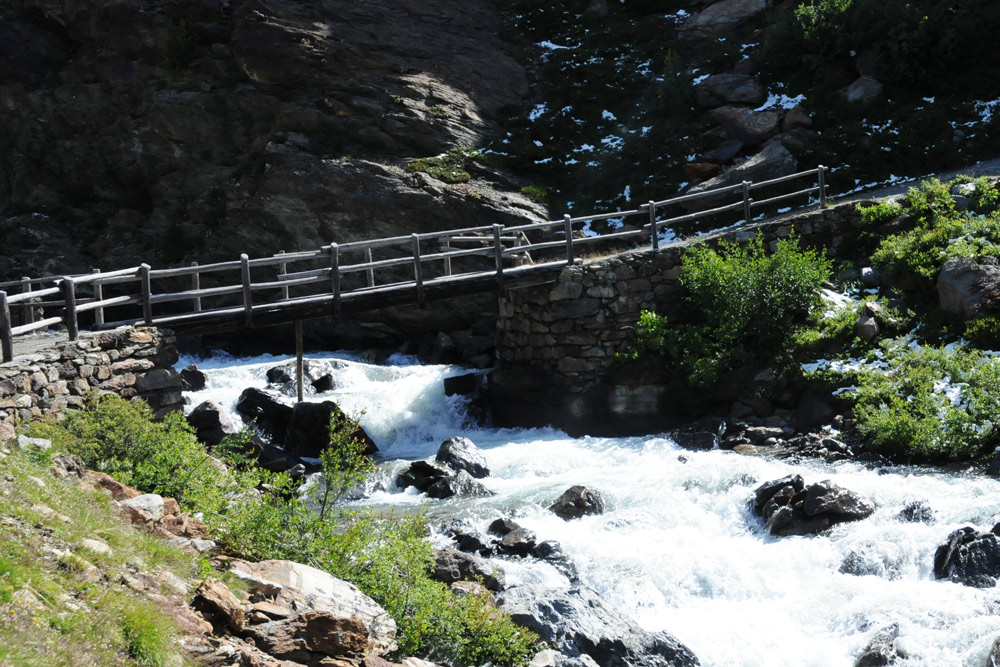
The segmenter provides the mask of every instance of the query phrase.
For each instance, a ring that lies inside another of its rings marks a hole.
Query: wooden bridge
[[[14,338],[63,325],[71,341],[78,337],[81,321],[95,329],[141,324],[169,327],[181,337],[279,324],[330,316],[341,317],[394,305],[415,304],[496,290],[511,289],[554,281],[564,266],[574,264],[585,251],[661,246],[661,231],[673,225],[737,213],[743,224],[776,210],[779,204],[826,204],[825,166],[758,183],[747,182],[647,203],[631,210],[513,226],[492,225],[324,246],[318,249],[252,259],[242,254],[239,260],[158,270],[146,264],[130,268],[79,275],[30,278],[0,284],[0,347],[3,361],[12,360]],[[623,221],[638,216],[641,224],[599,235],[581,236],[584,227],[599,221]],[[708,208],[670,217],[680,206]]]

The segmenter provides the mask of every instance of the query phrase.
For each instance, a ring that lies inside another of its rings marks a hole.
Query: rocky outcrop
[[[416,461],[396,477],[396,484],[401,490],[412,486],[432,498],[441,499],[453,497],[487,497],[494,494],[464,470],[460,470],[456,473],[448,469],[436,466],[425,461]]]
[[[511,616],[514,621],[534,631],[555,650],[569,659],[587,657],[598,665],[620,667],[692,667],[700,663],[696,656],[685,646],[666,632],[649,632],[604,603],[597,592],[584,586],[579,586],[568,589],[535,589],[519,586],[507,590],[498,597],[498,605]]]
[[[963,320],[968,320],[990,312],[1000,310],[1000,267],[994,258],[981,264],[969,258],[952,258],[945,262],[938,276],[937,287],[940,309],[950,315]]]
[[[768,0],[718,0],[707,4],[706,8],[687,19],[679,28],[679,34],[682,39],[693,40],[701,38],[716,37],[725,32],[745,23],[753,17],[766,9],[769,4]]]
[[[802,477],[798,475],[791,475],[783,478],[765,483],[756,489],[750,503],[754,513],[763,518],[767,529],[773,536],[804,535],[818,533],[838,523],[860,520],[871,515],[875,509],[871,503],[857,494],[841,487],[828,480],[806,486]]]
[[[500,109],[520,103],[529,88],[525,74],[500,38],[500,9],[490,0],[459,6],[443,1],[379,0],[358,5],[344,0],[319,4],[233,0],[224,4],[157,0],[139,5],[102,0],[84,6],[29,0],[3,10],[0,101],[7,111],[0,120],[0,201],[5,201],[0,234],[6,240],[0,275],[88,272],[93,265],[116,269],[146,261],[157,265],[191,259],[201,261],[315,247],[330,242],[448,228],[523,220],[543,213],[502,175],[480,168],[471,183],[451,185],[404,169],[407,159],[435,155],[455,146],[480,146],[493,132]]]
[[[981,588],[992,588],[1000,577],[1000,523],[988,533],[980,533],[972,527],[964,527],[951,533],[944,544],[938,547],[934,557],[934,576],[939,579],[947,579],[970,586]]]

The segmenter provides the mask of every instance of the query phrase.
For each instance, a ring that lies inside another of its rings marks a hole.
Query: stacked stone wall
[[[553,424],[574,433],[617,433],[648,430],[663,420],[674,397],[666,396],[664,369],[623,369],[615,357],[634,337],[634,330],[643,310],[652,310],[677,323],[687,319],[683,288],[679,284],[683,246],[669,246],[659,250],[628,253],[566,267],[556,283],[513,291],[501,297],[497,331],[497,366],[491,377],[491,405],[495,420],[499,425],[519,426]],[[860,223],[854,204],[847,204],[780,221],[761,223],[709,236],[700,242],[714,245],[722,241],[746,242],[760,233],[766,245],[773,250],[778,240],[795,234],[804,246],[827,249],[828,254],[835,257],[846,240],[853,237]]]
[[[182,400],[180,379],[173,367],[178,358],[173,332],[152,328],[142,329],[125,328],[106,332],[81,334],[79,340],[61,342],[34,353],[15,357],[12,361],[0,364],[0,441],[13,439],[15,425],[84,405],[86,395],[93,391],[117,394],[125,398],[146,400],[158,415],[181,408]]]

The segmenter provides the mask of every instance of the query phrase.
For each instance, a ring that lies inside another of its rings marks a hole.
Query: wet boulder
[[[964,527],[951,533],[944,544],[935,551],[934,565],[935,578],[948,580],[979,588],[992,588],[1000,577],[1000,539],[996,533],[1000,533],[1000,523],[988,533],[980,533],[971,527]]]
[[[488,562],[478,556],[449,549],[441,549],[434,552],[434,565],[433,578],[449,585],[457,581],[474,581],[482,583],[487,590],[494,591],[499,591],[503,589],[503,574],[491,567]]]
[[[900,521],[914,523],[932,523],[934,520],[934,511],[925,501],[914,501],[907,504],[899,513],[897,517]]]
[[[233,434],[238,431],[226,411],[213,401],[204,401],[194,408],[188,416],[187,420],[195,430],[196,438],[210,448],[220,444],[225,435]]]
[[[510,519],[496,519],[488,528],[489,532],[500,537],[495,547],[496,553],[520,557],[526,557],[532,555],[537,545],[536,534]]]
[[[598,515],[603,513],[605,508],[605,502],[603,497],[599,492],[593,491],[581,485],[575,485],[566,490],[548,509],[564,520],[571,520],[587,515]]]
[[[904,656],[900,653],[896,645],[896,641],[899,635],[899,627],[896,622],[877,631],[855,662],[855,667],[881,667],[892,664]]]
[[[182,370],[179,374],[181,382],[181,386],[184,391],[198,391],[202,390],[206,387],[207,377],[204,372],[198,369],[195,364],[190,364]]]
[[[581,585],[566,589],[545,589],[523,586],[509,588],[498,596],[498,605],[511,616],[514,622],[536,632],[553,650],[568,656],[580,656],[580,664],[641,667],[693,667],[700,664],[698,658],[678,640],[666,632],[648,632],[603,602],[599,593],[591,588]]]
[[[416,461],[396,477],[396,484],[401,490],[412,486],[421,492],[425,492],[435,483],[448,477],[449,471],[424,461]]]
[[[436,456],[436,461],[446,465],[457,472],[464,471],[474,478],[484,478],[491,475],[486,460],[482,453],[471,440],[459,436],[447,439],[440,447]]]
[[[454,497],[487,497],[495,495],[482,484],[476,480],[463,469],[435,482],[425,491],[430,498],[443,499]]]
[[[860,520],[871,515],[875,508],[868,500],[827,480],[806,486],[801,476],[794,475],[765,483],[756,489],[751,500],[753,511],[764,519],[770,535],[779,536],[816,534],[838,523]]]
[[[327,360],[303,359],[303,378],[305,386],[310,387],[314,392],[319,393],[327,392],[334,388],[336,372],[344,366],[345,362],[337,360]],[[269,384],[276,385],[285,390],[297,391],[295,360],[267,370],[266,376]]]
[[[532,552],[532,556],[549,563],[568,578],[572,582],[578,581],[579,577],[579,573],[575,564],[563,550],[560,543],[554,540],[547,540],[537,544]]]
[[[330,427],[331,419],[335,419],[340,423],[339,429],[349,428],[350,424],[338,406],[332,400],[319,403],[305,402],[295,404],[292,410],[283,441],[285,449],[291,454],[303,457],[318,458],[320,454],[330,443]],[[364,454],[371,454],[377,451],[376,445],[360,426],[355,426],[349,436],[364,444]]]
[[[244,390],[237,401],[236,409],[246,422],[253,422],[254,426],[261,434],[272,442],[283,442],[287,428],[292,416],[292,407],[284,403],[279,395],[270,391],[251,387]]]

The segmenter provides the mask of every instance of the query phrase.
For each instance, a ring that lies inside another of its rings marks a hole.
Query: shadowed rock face
[[[520,194],[504,191],[512,182],[480,165],[471,184],[449,185],[403,168],[409,159],[438,154],[454,146],[481,146],[503,107],[520,103],[528,89],[526,75],[497,36],[500,11],[493,0],[459,4],[436,0],[375,0],[365,3],[234,0],[221,4],[209,0],[69,3],[28,0],[0,13],[0,151],[0,234],[6,239],[0,277],[119,267],[146,261],[158,264],[316,247],[325,243],[453,227],[508,222],[545,213]]]

